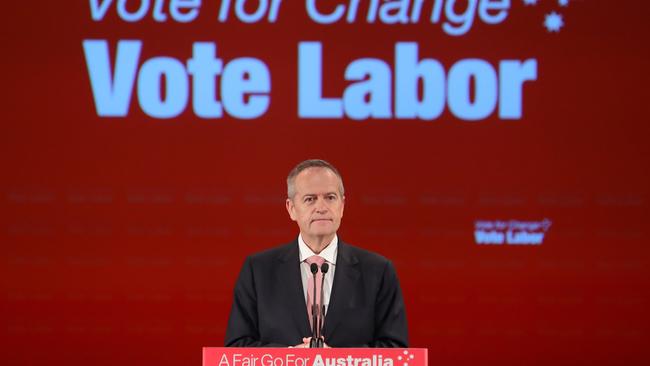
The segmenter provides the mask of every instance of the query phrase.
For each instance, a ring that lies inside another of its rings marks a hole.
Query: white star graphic
[[[569,0],[558,0],[558,4],[563,7],[564,7],[568,6],[569,2]]]
[[[562,15],[557,13],[553,11],[545,16],[544,25],[546,28],[548,32],[559,32],[562,27],[564,26],[564,22],[562,18]]]
[[[535,5],[537,4],[537,0],[523,0],[523,3],[526,5]]]

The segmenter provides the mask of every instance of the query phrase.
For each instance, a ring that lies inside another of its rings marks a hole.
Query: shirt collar
[[[336,264],[337,251],[338,247],[338,237],[336,234],[332,240],[320,254],[317,254],[324,258],[328,263],[332,264]],[[300,262],[302,262],[311,256],[316,255],[307,245],[304,241],[301,234],[300,234],[298,238],[298,243],[300,254]]]

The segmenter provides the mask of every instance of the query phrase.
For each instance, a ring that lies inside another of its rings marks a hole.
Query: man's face
[[[293,198],[287,199],[286,206],[292,220],[297,222],[302,235],[306,242],[313,240],[325,239],[330,240],[339,228],[344,209],[344,196],[341,195],[339,178],[330,169],[317,167],[305,169],[297,175],[294,182],[295,194]]]

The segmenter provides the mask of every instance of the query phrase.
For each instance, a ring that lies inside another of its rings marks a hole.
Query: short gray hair
[[[341,195],[344,195],[344,190],[343,181],[342,177],[336,168],[330,163],[324,160],[318,159],[308,159],[297,164],[290,172],[287,177],[287,192],[288,198],[292,199],[295,194],[295,180],[296,176],[306,169],[313,168],[323,168],[328,169],[334,173],[339,179],[339,190]]]

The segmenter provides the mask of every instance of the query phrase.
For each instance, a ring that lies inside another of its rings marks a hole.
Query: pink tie
[[[316,303],[322,305],[321,301],[322,273],[320,270],[321,265],[325,262],[325,258],[315,255],[306,259],[306,261],[310,267],[312,263],[318,264],[319,270],[316,275]],[[309,274],[307,288],[307,307],[310,325],[312,325],[312,307],[314,295],[313,293],[314,289],[314,276],[310,270]]]

